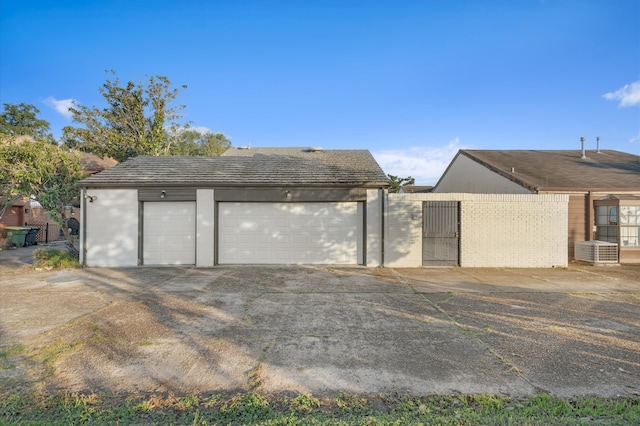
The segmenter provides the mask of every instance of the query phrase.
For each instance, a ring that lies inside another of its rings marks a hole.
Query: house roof
[[[406,193],[427,193],[432,192],[433,188],[433,186],[423,186],[409,185],[405,185],[401,187],[401,192]]]
[[[581,150],[460,150],[458,155],[463,155],[481,164],[504,177],[532,191],[549,190],[604,190],[608,191],[623,190],[640,190],[640,156],[613,150],[586,151],[586,159],[581,159]]]
[[[389,180],[368,150],[320,150],[300,148],[270,148],[244,149],[232,148],[222,156],[211,157],[199,156],[179,156],[159,157],[141,156],[133,158],[80,181],[78,186],[85,187],[109,186],[128,187],[153,186],[161,185],[170,186],[206,187],[223,186],[227,187],[252,186],[310,186],[377,187],[387,186]]]
[[[82,169],[85,173],[96,173],[112,167],[119,163],[116,160],[109,157],[102,158],[96,155],[90,153],[82,152],[80,154],[80,158]]]

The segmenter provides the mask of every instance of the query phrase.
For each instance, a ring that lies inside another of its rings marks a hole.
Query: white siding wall
[[[530,194],[531,192],[519,185],[491,171],[485,167],[463,155],[458,155],[454,160],[434,189],[434,193],[473,193],[496,194]]]
[[[196,229],[196,267],[214,267],[214,257],[215,237],[214,232],[215,228],[214,205],[214,189],[197,189],[197,196]]]
[[[81,235],[81,242],[86,243],[80,250],[86,252],[86,265],[94,267],[125,267],[138,265],[138,195],[137,190],[107,190],[89,189],[85,192],[91,196],[96,196],[95,200],[91,203],[86,200],[83,217],[86,221],[85,235]]]
[[[357,255],[357,264],[363,265],[365,263],[364,256],[366,249],[364,245],[364,235],[365,231],[364,224],[364,220],[366,207],[366,203],[362,202],[358,202],[357,205]]]
[[[461,201],[461,213],[460,266],[467,267],[542,267],[567,266],[567,246],[568,195],[500,195],[478,194],[388,194],[385,241],[385,267],[422,267],[422,201]]]
[[[385,208],[384,267],[422,267],[422,202],[403,196],[412,194],[388,194]]]
[[[372,267],[378,267],[382,265],[381,253],[382,247],[381,242],[382,226],[383,190],[374,189],[372,190],[367,190],[366,213],[366,265]]]

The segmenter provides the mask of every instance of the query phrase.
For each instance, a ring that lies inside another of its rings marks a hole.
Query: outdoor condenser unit
[[[597,264],[600,263],[618,263],[618,244],[602,241],[595,240],[593,241],[575,242],[575,259],[578,260]]]

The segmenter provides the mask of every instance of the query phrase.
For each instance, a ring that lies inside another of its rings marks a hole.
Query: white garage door
[[[196,242],[195,238],[196,226],[195,222],[196,212],[196,202],[145,202],[144,206],[143,231],[143,264],[148,265],[195,265],[195,254]]]
[[[363,218],[356,202],[344,202],[342,203],[220,203],[218,212],[219,218],[218,263],[223,264],[359,264],[359,249],[362,240]]]

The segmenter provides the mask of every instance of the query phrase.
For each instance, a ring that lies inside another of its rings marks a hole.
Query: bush
[[[76,255],[68,252],[67,250],[49,247],[45,248],[40,248],[35,250],[34,253],[35,260],[34,267],[37,268],[60,269],[69,268],[78,268],[81,266]]]

